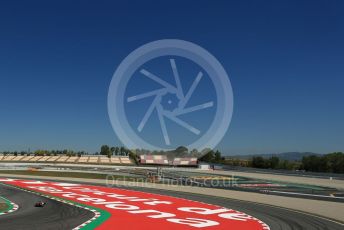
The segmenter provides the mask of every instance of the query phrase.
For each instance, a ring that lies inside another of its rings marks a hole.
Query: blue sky
[[[234,93],[234,112],[230,129],[217,147],[227,154],[267,153],[291,151],[310,151],[322,153],[344,150],[344,89],[344,1],[215,1],[94,1],[21,1],[13,0],[0,2],[0,151],[32,149],[67,149],[97,151],[102,144],[120,145],[110,123],[107,110],[107,94],[112,75],[123,58],[136,48],[148,42],[161,39],[172,38],[190,41],[203,47],[218,58],[229,74]]]

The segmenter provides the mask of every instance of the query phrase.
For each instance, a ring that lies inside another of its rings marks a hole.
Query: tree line
[[[225,159],[222,157],[222,153],[218,150],[214,151],[213,150],[209,150],[208,152],[201,157],[200,156],[199,161],[207,162],[212,163],[225,163]]]
[[[276,156],[273,156],[269,158],[264,158],[260,156],[256,156],[249,160],[248,166],[251,167],[265,169],[281,169],[292,170],[296,170],[300,169],[301,163],[296,161],[283,160]]]
[[[303,156],[302,163],[302,169],[307,170],[305,171],[321,172],[340,173],[344,173],[344,153],[340,152],[335,152],[333,153],[332,153],[320,156],[315,155],[304,157]]]
[[[102,145],[99,154],[101,155],[105,155],[109,157],[114,156],[112,155],[119,156],[129,156],[131,152],[130,150],[122,146],[121,147],[115,146],[116,147],[111,147],[107,145]]]
[[[323,155],[316,155],[304,156],[301,161],[292,161],[281,159],[277,156],[273,156],[269,158],[265,158],[261,156],[255,156],[248,160],[235,159],[227,160],[223,157],[221,152],[217,150],[218,151],[210,151],[198,159],[201,161],[211,163],[217,163],[234,166],[240,166],[257,168],[266,169],[274,169],[297,170],[302,170],[314,172],[342,173],[344,173],[344,153],[340,152],[336,152]]]
[[[323,155],[316,155],[304,156],[300,162],[296,161],[280,160],[278,157],[274,156],[270,158],[266,159],[260,156],[253,157],[250,163],[250,166],[255,168],[272,169],[279,169],[298,170],[302,170],[314,172],[342,173],[344,173],[344,153],[340,152],[336,152]]]

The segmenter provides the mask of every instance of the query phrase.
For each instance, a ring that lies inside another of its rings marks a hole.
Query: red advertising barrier
[[[95,228],[100,230],[107,229],[145,230],[166,229],[180,230],[191,229],[211,229],[218,230],[222,229],[251,230],[268,230],[269,228],[265,223],[247,214],[238,211],[217,206],[179,198],[136,191],[98,186],[67,183],[27,180],[0,178],[0,182],[6,184],[41,193],[42,194],[60,198],[100,209],[110,213],[111,216]]]

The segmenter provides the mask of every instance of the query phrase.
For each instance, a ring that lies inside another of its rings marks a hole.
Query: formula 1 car
[[[44,207],[46,204],[46,202],[38,201],[40,202],[36,202],[34,206],[37,207]]]

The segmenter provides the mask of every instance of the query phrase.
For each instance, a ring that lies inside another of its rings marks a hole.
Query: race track
[[[274,207],[261,204],[242,201],[229,199],[225,199],[216,197],[193,194],[192,195],[184,193],[178,192],[167,191],[137,188],[137,190],[160,194],[167,195],[209,203],[241,211],[248,214],[253,216],[263,221],[269,226],[271,230],[305,230],[303,229],[312,230],[341,230],[344,228],[344,224],[334,222],[314,216],[277,207]]]
[[[53,230],[62,229],[60,230],[72,229],[75,227],[92,218],[94,214],[92,212],[73,206],[43,197],[30,193],[25,192],[15,188],[10,187],[0,184],[0,195],[19,205],[19,209],[12,213],[0,216],[0,229],[7,230],[39,230],[43,229],[48,230]],[[34,207],[35,202],[42,201],[47,202],[46,206],[42,208]]]
[[[6,215],[0,217],[0,223],[1,229],[71,229],[92,218],[93,213],[87,211],[82,209],[42,197],[13,188],[2,185],[0,185],[0,195],[6,197],[19,205],[20,209],[13,213]],[[201,195],[191,194],[153,189],[141,188],[136,188],[135,191],[140,191],[192,200],[220,206],[244,212],[261,220],[267,224],[273,230],[288,230],[305,229],[309,230],[313,229],[320,230],[339,230],[343,229],[343,224],[307,214],[281,208],[241,201]],[[42,208],[36,208],[32,206],[37,200],[48,201],[47,207]]]

